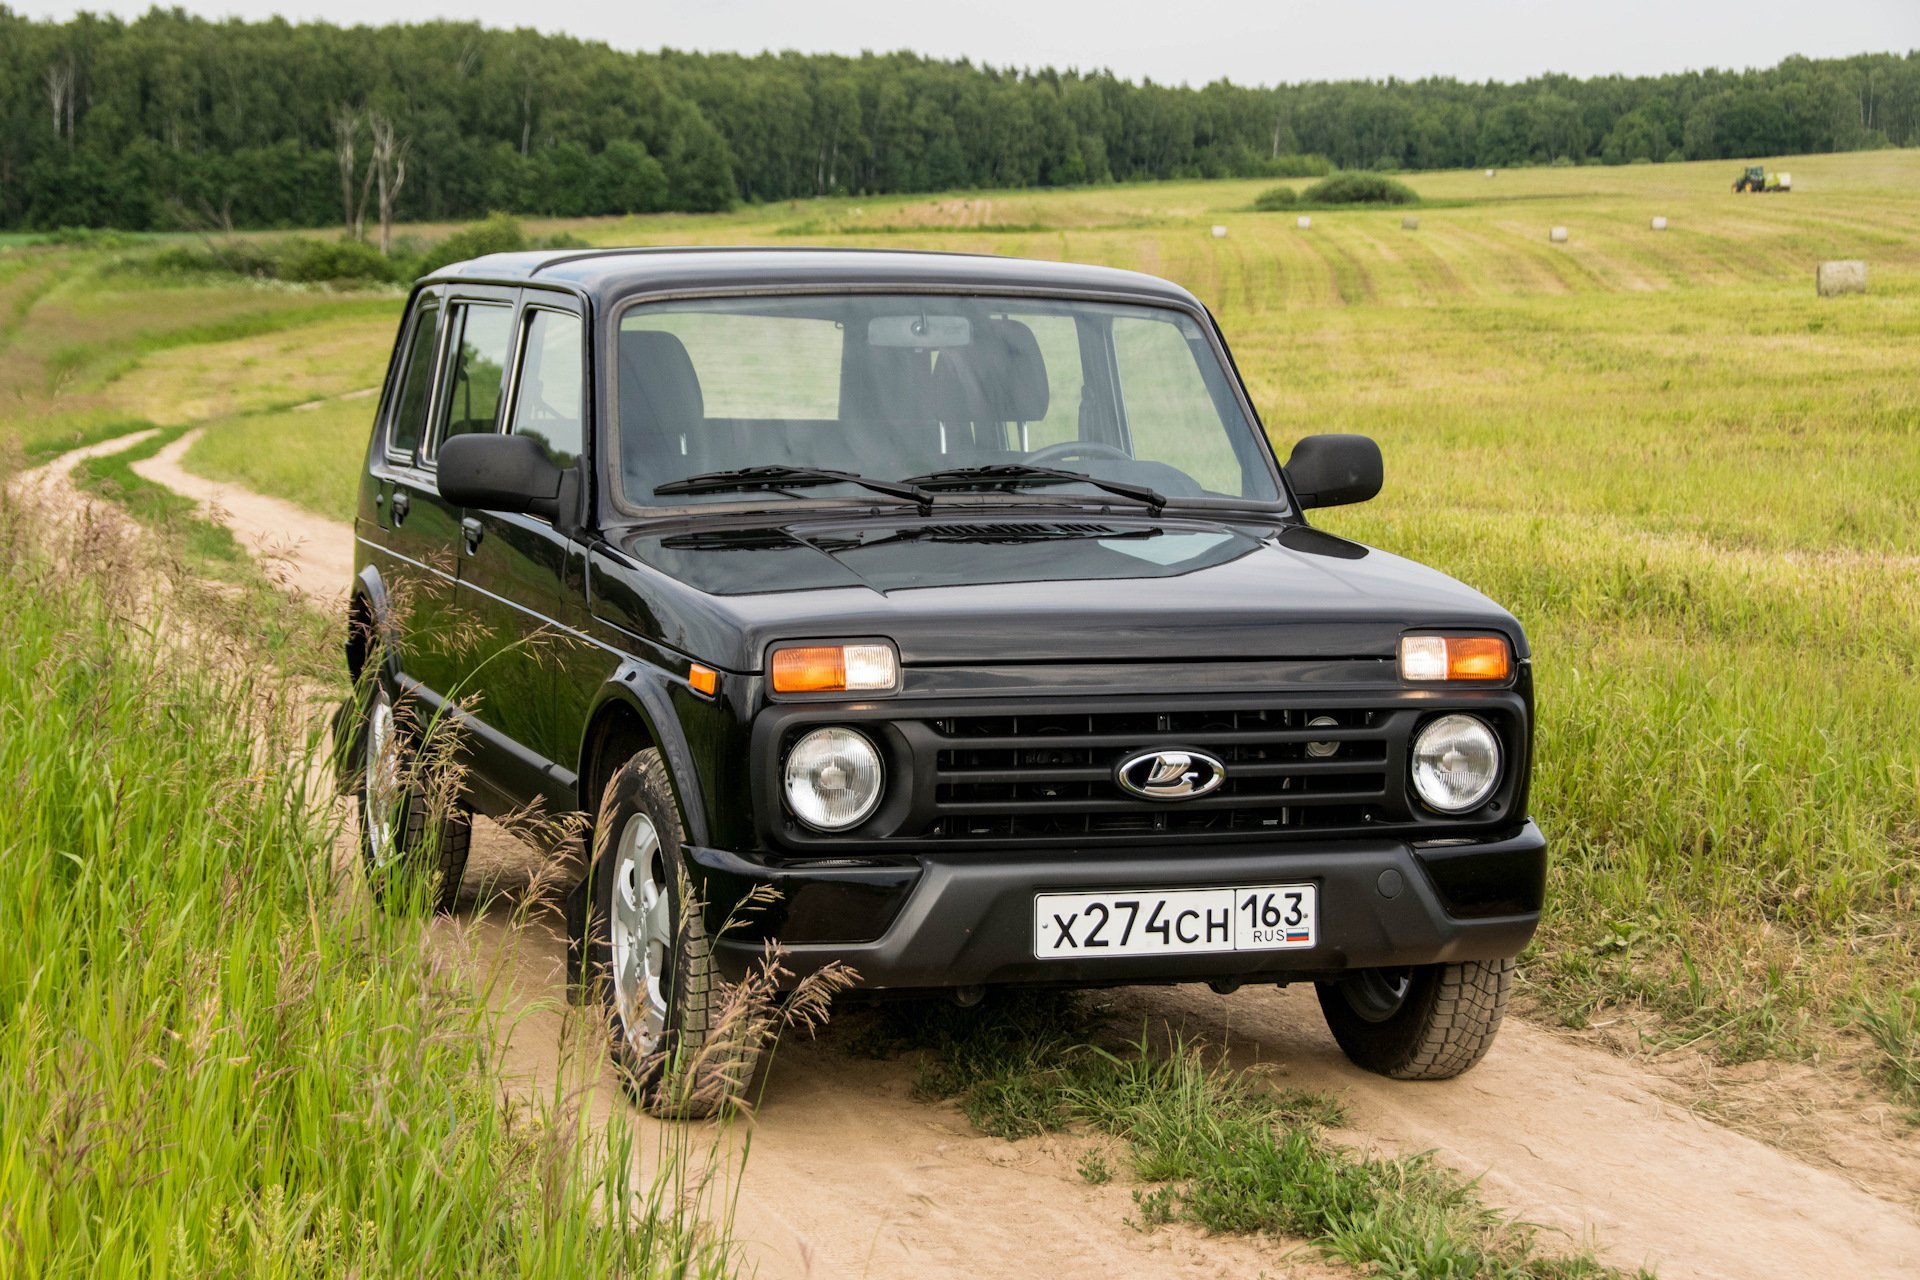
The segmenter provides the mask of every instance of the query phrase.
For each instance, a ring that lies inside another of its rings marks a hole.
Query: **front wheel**
[[[1365,1069],[1400,1080],[1440,1080],[1453,1078],[1477,1064],[1490,1047],[1501,1023],[1510,989],[1514,961],[1506,960],[1359,970],[1333,981],[1317,983],[1318,997],[1333,1037],[1349,1059]]]
[[[589,982],[606,1005],[613,1057],[633,1093],[654,1115],[701,1119],[740,1101],[759,1056],[761,1027],[755,1010],[730,1007],[727,987],[713,965],[711,942],[682,860],[682,824],[664,761],[656,749],[633,756],[610,780],[596,813],[587,954]]]

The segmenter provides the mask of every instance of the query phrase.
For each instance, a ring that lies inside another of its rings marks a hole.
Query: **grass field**
[[[1920,204],[1920,153],[1884,152],[1786,160],[1797,190],[1775,198],[1730,195],[1733,166],[1712,164],[1418,175],[1420,229],[1401,231],[1402,211],[1315,211],[1311,230],[1250,208],[1265,183],[1204,183],[765,206],[720,216],[578,221],[563,229],[597,243],[867,244],[1064,258],[1144,269],[1184,282],[1217,312],[1278,448],[1313,430],[1364,430],[1383,442],[1390,480],[1379,501],[1319,518],[1327,527],[1452,571],[1514,609],[1533,637],[1541,710],[1536,810],[1555,847],[1549,919],[1525,966],[1532,994],[1570,1022],[1625,1007],[1657,1043],[1695,1042],[1725,1057],[1827,1055],[1869,1071],[1920,1107],[1920,683]],[[386,362],[398,298],[235,286],[168,287],[108,270],[102,257],[47,251],[0,254],[0,329],[12,432],[29,451],[151,418],[189,386],[214,424],[187,463],[344,518],[365,437],[367,401],[288,414],[290,404],[372,385]],[[1873,288],[1867,297],[1815,298],[1813,265],[1830,256],[1867,259]]]
[[[503,1102],[491,973],[470,971],[416,912],[387,916],[335,876],[339,812],[319,799],[313,761],[325,730],[312,709],[341,689],[338,622],[289,607],[229,535],[110,456],[83,464],[74,477],[179,536],[130,539],[116,522],[1,490],[0,767],[18,782],[0,817],[0,1137],[0,1276],[727,1275],[735,1269],[718,1182],[667,1143],[642,1162],[627,1124],[587,1128],[571,1095]],[[0,259],[0,478],[18,464],[153,421],[178,425],[128,452],[149,453],[201,414],[257,411],[359,385],[362,340],[346,341],[354,369],[336,369],[328,335],[396,302],[217,285],[174,290],[125,281],[96,257],[42,249]],[[268,342],[262,361],[236,357],[248,341]],[[721,1180],[728,1165],[693,1152]],[[270,345],[301,331],[298,351]]]

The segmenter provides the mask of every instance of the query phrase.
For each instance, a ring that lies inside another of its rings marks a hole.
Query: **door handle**
[[[461,526],[467,553],[471,555],[475,553],[484,536],[484,527],[481,521],[474,517],[469,516],[462,519]]]
[[[408,492],[403,489],[396,488],[392,494],[391,505],[392,518],[393,524],[397,526],[403,523],[410,511],[410,497]]]

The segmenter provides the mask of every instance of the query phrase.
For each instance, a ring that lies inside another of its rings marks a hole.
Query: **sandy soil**
[[[1487,1060],[1463,1079],[1442,1084],[1400,1085],[1353,1070],[1329,1040],[1310,992],[1249,988],[1226,998],[1201,988],[1132,989],[1109,996],[1116,1018],[1205,1035],[1273,1071],[1280,1084],[1331,1091],[1351,1108],[1350,1141],[1392,1152],[1428,1151],[1480,1181],[1485,1198],[1622,1266],[1655,1266],[1663,1276],[1748,1280],[1786,1276],[1912,1277],[1920,1274],[1920,1140],[1867,1107],[1846,1108],[1846,1089],[1803,1067],[1789,1075],[1819,1106],[1738,1085],[1743,1126],[1771,1144],[1715,1123],[1701,1112],[1721,1100],[1709,1081],[1664,1071],[1563,1033],[1511,1018]],[[762,1276],[1315,1276],[1348,1273],[1287,1242],[1208,1237],[1184,1227],[1144,1234],[1132,1228],[1129,1186],[1087,1187],[1073,1167],[1094,1140],[1076,1136],[1009,1143],[976,1135],[954,1109],[911,1098],[911,1065],[846,1056],[831,1029],[820,1041],[783,1044],[768,1072],[758,1116],[727,1131],[659,1124],[633,1115],[604,1063],[601,1027],[562,998],[562,945],[555,920],[540,911],[513,927],[514,889],[527,883],[539,859],[498,827],[481,823],[466,891],[494,905],[439,924],[449,943],[470,946],[504,1019],[503,1063],[526,1099],[550,1098],[578,1085],[596,1124],[630,1116],[653,1148],[715,1143],[723,1161],[751,1145],[738,1193],[735,1231]],[[348,529],[179,471],[179,442],[140,472],[210,504],[245,543],[300,567],[288,580],[318,599],[350,577]]]
[[[353,530],[347,525],[315,515],[285,501],[207,479],[184,469],[179,462],[200,434],[197,429],[184,434],[151,457],[130,464],[135,474],[197,501],[205,518],[226,524],[276,581],[327,609],[343,609],[354,572]]]

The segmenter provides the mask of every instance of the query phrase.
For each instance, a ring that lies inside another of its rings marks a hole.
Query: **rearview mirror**
[[[442,442],[437,455],[438,488],[442,496],[456,505],[485,510],[531,514],[559,524],[563,494],[569,474],[553,464],[542,445],[531,437],[493,434],[461,434]]]
[[[1383,484],[1383,460],[1378,444],[1366,435],[1331,433],[1303,437],[1295,446],[1284,468],[1302,508],[1317,508],[1365,502],[1378,494]]]
[[[919,315],[884,315],[872,317],[868,326],[868,343],[876,347],[920,349],[943,349],[971,345],[971,324],[967,317],[941,314]]]

